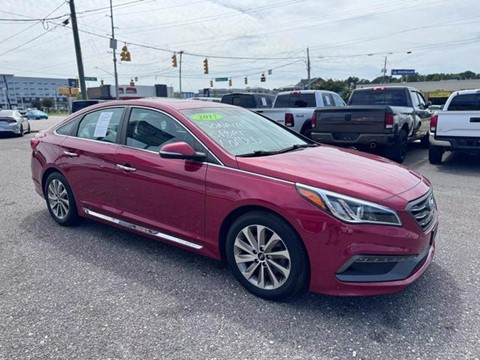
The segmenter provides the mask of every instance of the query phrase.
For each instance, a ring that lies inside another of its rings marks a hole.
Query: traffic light
[[[261,83],[262,82],[266,82],[266,78],[264,73],[263,72],[260,78]]]
[[[210,87],[213,88],[213,80],[210,80]]]
[[[130,85],[131,86],[135,86],[135,83],[133,79],[131,79],[130,82],[129,86]]]
[[[249,84],[248,83],[248,78],[246,77],[245,76],[244,81],[245,85]]]
[[[232,80],[230,77],[229,81],[229,85],[231,88],[232,84]]]
[[[121,57],[121,61],[131,61],[131,56],[127,46],[126,43],[125,44],[122,48]]]
[[[100,86],[104,86],[104,81],[105,80],[101,79],[100,84]]]
[[[177,57],[175,52],[172,56],[172,67],[177,67]]]
[[[204,74],[208,74],[209,72],[208,63],[208,59],[206,58],[203,60]]]

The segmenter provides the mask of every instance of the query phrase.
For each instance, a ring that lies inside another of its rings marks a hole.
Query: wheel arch
[[[252,212],[258,211],[268,213],[277,217],[284,221],[289,227],[293,230],[300,240],[301,245],[307,257],[310,258],[306,247],[302,238],[296,228],[285,217],[278,212],[271,209],[267,207],[259,205],[245,205],[231,211],[225,218],[221,224],[218,238],[220,255],[223,262],[226,258],[226,242],[228,231],[234,221],[243,215]],[[310,280],[310,266],[308,263],[308,275]]]

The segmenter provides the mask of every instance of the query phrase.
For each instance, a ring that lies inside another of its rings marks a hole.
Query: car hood
[[[392,196],[406,192],[422,182],[423,177],[414,171],[378,156],[372,155],[349,149],[343,149],[324,145],[318,147],[302,149],[275,155],[256,157],[237,157],[237,162],[240,169],[296,183],[300,183],[340,193],[373,202],[380,202]]]

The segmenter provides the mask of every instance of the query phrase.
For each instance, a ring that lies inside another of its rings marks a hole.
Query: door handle
[[[118,164],[116,164],[116,168],[123,171],[130,172],[134,172],[137,170],[134,168]]]
[[[78,157],[78,154],[74,152],[67,151],[63,151],[64,154],[70,157]]]

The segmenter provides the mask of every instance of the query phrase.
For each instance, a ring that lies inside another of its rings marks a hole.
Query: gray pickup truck
[[[314,141],[342,146],[353,146],[359,148],[374,149],[379,148],[386,157],[401,163],[405,159],[408,142],[420,139],[424,146],[428,148],[429,140],[429,129],[431,113],[428,109],[429,105],[417,89],[409,87],[393,86],[389,87],[377,87],[356,89],[352,94],[346,107],[337,108],[329,107],[316,109],[312,121],[312,127],[311,136]]]

